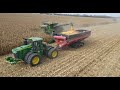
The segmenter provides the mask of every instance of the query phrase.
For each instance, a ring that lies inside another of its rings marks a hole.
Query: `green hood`
[[[12,53],[18,53],[16,52],[21,51],[28,48],[33,47],[30,45],[25,45],[12,49]]]

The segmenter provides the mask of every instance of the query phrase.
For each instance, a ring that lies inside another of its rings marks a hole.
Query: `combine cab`
[[[55,32],[55,26],[59,24],[58,23],[46,22],[42,22],[44,23],[40,26],[41,28],[44,32],[45,33],[53,36]]]

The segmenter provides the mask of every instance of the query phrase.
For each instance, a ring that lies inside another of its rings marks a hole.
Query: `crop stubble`
[[[75,25],[75,26],[79,26],[79,27],[83,24],[96,24],[106,22],[112,22],[112,20],[111,19],[93,18],[86,18],[88,19],[84,18],[80,17],[81,18],[73,17],[57,16],[40,15],[39,14],[35,15],[29,14],[9,14],[11,13],[7,14],[1,13],[0,16],[0,55],[6,54],[12,51],[11,50],[11,49],[18,46],[22,44],[23,40],[23,38],[26,38],[34,36],[38,37],[51,38],[46,35],[42,33],[41,32],[39,28],[40,24],[44,21],[50,21],[62,23],[70,23],[70,20],[72,20]],[[74,18],[74,22],[73,20]]]
[[[119,50],[120,42],[120,33],[119,29],[120,27],[120,23],[116,23],[114,24],[104,25],[94,26],[86,28],[84,28],[92,31],[92,35],[87,39],[85,41],[85,46],[82,47],[78,49],[74,49],[70,48],[67,50],[63,51],[59,51],[59,57],[53,60],[47,59],[49,58],[43,58],[43,62],[42,64],[36,67],[31,67],[21,62],[19,64],[15,65],[11,65],[4,61],[3,61],[5,56],[0,56],[0,76],[23,76],[21,77],[28,76],[41,76],[45,77],[54,76],[119,76],[120,74],[118,71],[120,71],[120,65],[119,63],[120,59],[119,55],[120,49]],[[7,56],[11,56],[11,54],[9,55],[5,55]],[[44,60],[45,59],[45,62]]]

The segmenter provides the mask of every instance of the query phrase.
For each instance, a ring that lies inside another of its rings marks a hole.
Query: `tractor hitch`
[[[16,64],[20,61],[22,61],[20,59],[16,59],[12,57],[8,57],[6,58],[5,58],[7,62],[9,62],[11,64]]]

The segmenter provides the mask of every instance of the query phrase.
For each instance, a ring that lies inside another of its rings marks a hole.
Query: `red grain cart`
[[[68,35],[64,34],[60,34],[55,36],[54,37],[56,44],[57,42],[58,48],[62,48],[68,46],[72,47],[73,48],[79,48],[79,47],[84,45],[84,43],[82,41],[87,38],[91,35],[91,31],[85,30],[74,30],[78,32],[77,34]]]

